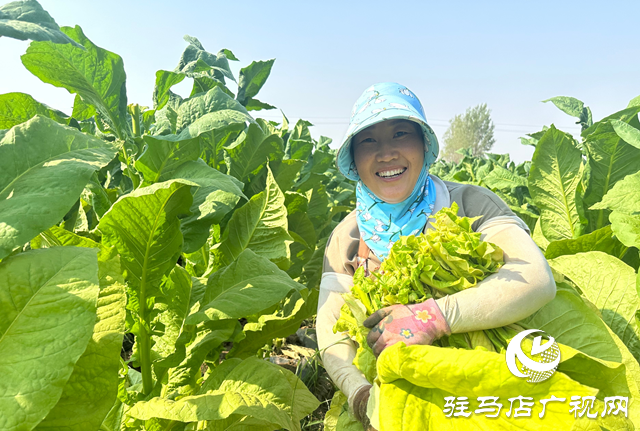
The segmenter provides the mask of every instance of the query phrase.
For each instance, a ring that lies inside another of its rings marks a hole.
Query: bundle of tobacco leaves
[[[438,298],[474,287],[485,278],[498,271],[504,262],[502,250],[494,244],[480,240],[481,233],[472,231],[471,224],[479,218],[461,217],[457,216],[458,207],[455,201],[450,208],[443,208],[434,215],[433,228],[416,236],[401,237],[393,245],[388,256],[382,263],[379,269],[366,276],[362,267],[356,271],[353,278],[354,282],[351,294],[344,294],[345,304],[341,310],[341,315],[334,328],[334,332],[345,331],[360,345],[354,363],[371,382],[375,376],[375,357],[365,341],[369,330],[362,325],[367,316],[382,308],[397,304],[411,304],[423,302],[430,298]],[[499,351],[506,346],[504,337],[496,329],[462,334],[455,334],[437,341],[435,345],[473,348],[479,345],[493,351]]]

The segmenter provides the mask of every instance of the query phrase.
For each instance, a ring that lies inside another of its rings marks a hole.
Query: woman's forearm
[[[515,222],[506,221],[498,224],[489,225],[481,230],[482,240],[494,243],[504,250],[505,264],[498,272],[486,278],[475,287],[436,300],[453,333],[460,333],[500,327],[516,322],[529,316],[549,302],[555,297],[556,287],[550,267],[540,250],[528,234]]]
[[[356,353],[356,345],[346,334],[342,333],[333,334],[333,328],[340,316],[340,310],[344,302],[341,293],[350,293],[350,288],[352,284],[352,277],[343,274],[331,273],[324,273],[321,283],[316,328],[319,348],[324,366],[332,380],[348,398],[350,406],[353,406],[353,400],[359,389],[370,384],[353,363]]]

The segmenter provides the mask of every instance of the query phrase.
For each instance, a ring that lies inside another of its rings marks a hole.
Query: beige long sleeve
[[[520,220],[512,217],[495,217],[477,229],[482,233],[481,239],[498,244],[505,253],[505,265],[496,273],[482,281],[474,288],[441,298],[437,302],[453,333],[467,332],[504,326],[518,321],[532,314],[555,297],[555,285],[551,271],[544,257],[537,246],[524,229]],[[333,381],[348,396],[350,403],[357,390],[368,383],[362,374],[352,363],[356,350],[356,345],[343,334],[333,334],[332,329],[340,314],[340,309],[344,302],[340,294],[350,292],[353,278],[349,275],[327,272],[322,277],[317,319],[317,334],[324,365]]]
[[[345,302],[342,297],[342,293],[350,293],[350,289],[353,284],[352,276],[333,272],[323,273],[321,281],[316,326],[316,330],[319,348],[324,366],[332,380],[348,398],[349,406],[353,407],[353,398],[360,388],[369,384],[365,377],[353,364],[356,352],[356,344],[343,333],[333,334],[333,328],[340,316],[340,309]]]
[[[505,263],[498,272],[481,281],[475,288],[469,289],[436,300],[453,333],[460,333],[500,327],[519,321],[532,314],[550,301],[555,297],[556,287],[550,267],[536,244],[515,219],[502,218],[498,220],[494,219],[480,227],[481,240],[498,244],[504,252]]]

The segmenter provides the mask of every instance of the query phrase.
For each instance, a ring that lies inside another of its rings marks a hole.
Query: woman
[[[440,151],[437,140],[427,122],[420,102],[410,90],[396,83],[379,83],[367,89],[355,104],[348,130],[337,155],[337,167],[347,177],[358,182],[356,210],[350,213],[332,232],[326,247],[317,318],[318,341],[325,367],[335,383],[347,396],[355,417],[366,425],[368,421],[366,413],[370,384],[352,363],[357,347],[341,333],[334,334],[332,330],[344,302],[340,294],[350,292],[354,271],[363,264],[366,270],[375,270],[387,255],[392,244],[401,235],[418,234],[430,227],[429,216],[455,201],[459,207],[459,216],[483,216],[472,224],[474,231],[482,233],[482,240],[496,243],[504,252],[505,265],[498,272],[480,282],[477,286],[436,300],[430,299],[421,304],[392,306],[376,312],[364,322],[372,329],[367,340],[377,356],[387,347],[401,340],[407,344],[429,344],[444,335],[495,328],[516,322],[532,314],[555,297],[555,285],[551,271],[544,257],[532,239],[527,225],[515,215],[501,199],[486,188],[443,181],[427,172]],[[426,309],[435,319],[420,323],[415,314]],[[409,327],[415,336],[408,339],[400,336],[399,329]],[[379,324],[386,317],[385,321],[398,324]]]

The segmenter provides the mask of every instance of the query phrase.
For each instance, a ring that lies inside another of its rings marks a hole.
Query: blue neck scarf
[[[436,194],[434,182],[430,179],[425,154],[425,162],[410,197],[399,203],[391,204],[379,198],[367,188],[363,181],[359,180],[356,189],[356,216],[360,235],[368,246],[382,262],[387,256],[392,245],[401,236],[417,235],[422,231],[434,209]]]

